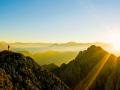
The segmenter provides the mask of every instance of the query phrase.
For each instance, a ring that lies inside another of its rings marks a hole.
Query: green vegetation
[[[17,51],[20,53],[24,54],[25,56],[29,56],[33,58],[37,63],[41,65],[43,65],[47,64],[45,65],[53,63],[59,66],[63,63],[67,63],[72,60],[77,56],[77,52],[65,52],[51,51],[42,52],[34,53],[33,54],[27,51]]]

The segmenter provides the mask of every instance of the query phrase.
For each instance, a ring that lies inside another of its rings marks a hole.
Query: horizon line
[[[37,42],[38,41],[34,42],[30,41],[32,42],[28,41],[30,42],[26,41],[0,41],[0,43],[6,43],[10,44],[15,43],[34,43],[32,44],[37,43],[51,43],[55,44],[55,43],[59,44],[64,43],[82,43],[80,44],[84,43],[83,44],[96,43],[109,44],[111,44],[107,42],[95,41],[61,41],[63,42],[59,41],[61,42],[49,41],[39,41]]]

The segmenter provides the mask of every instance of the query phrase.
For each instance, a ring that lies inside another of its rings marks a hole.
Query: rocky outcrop
[[[2,90],[71,90],[60,80],[54,75],[48,71],[44,69],[41,68],[38,64],[34,62],[32,58],[23,56],[22,54],[18,53],[16,53],[8,51],[4,51],[0,52],[0,69],[1,67],[0,72],[0,90],[4,89]]]
[[[57,67],[57,71],[51,70],[54,73],[70,87],[74,90],[120,90],[120,56],[118,59],[115,55],[111,54],[104,50],[100,47],[98,47],[93,45],[88,48],[88,49],[84,51],[80,51],[77,57],[73,60],[67,64],[62,64],[59,69]]]
[[[0,68],[0,90],[12,90],[13,86],[11,81],[10,81],[8,77],[9,77],[4,70]]]

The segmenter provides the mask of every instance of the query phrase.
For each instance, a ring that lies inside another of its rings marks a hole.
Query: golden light
[[[105,65],[109,58],[111,54],[107,53],[100,61],[100,62],[97,63],[94,67],[88,74],[86,78],[81,82],[80,82],[74,90],[80,90],[81,87],[82,89],[83,90],[89,90],[92,85],[98,76]]]
[[[109,37],[110,42],[112,45],[114,50],[120,51],[120,34],[118,33],[114,34],[114,32],[111,36],[110,34],[110,39]]]

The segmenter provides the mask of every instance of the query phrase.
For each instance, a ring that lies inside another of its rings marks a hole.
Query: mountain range
[[[68,63],[64,63],[60,66],[57,66],[53,64],[45,65],[41,66],[34,61],[31,57],[25,56],[22,54],[10,51],[1,51],[0,54],[0,90],[120,90],[120,57],[116,57],[116,56],[106,51],[100,47],[98,46],[93,45],[88,48],[88,49],[79,52],[75,59],[74,59]]]
[[[76,51],[78,52],[85,49],[90,46],[93,45],[101,46],[102,47],[106,48],[110,47],[110,44],[104,43],[94,42],[96,43],[82,43],[72,42],[68,42],[64,43],[66,42],[62,43],[46,43],[48,42],[44,43],[45,42],[37,43],[24,43],[20,42],[12,43],[0,42],[0,51],[3,50],[7,49],[8,44],[10,45],[10,49],[13,51],[19,51],[23,50],[21,51],[37,52],[52,51],[63,51],[61,52],[66,51],[72,51],[76,52]]]
[[[98,47],[94,45],[91,45],[87,50],[81,51],[79,53],[75,59],[71,61],[67,64],[63,64],[59,67],[52,67],[52,64],[48,65],[48,68],[46,65],[45,68],[52,72],[56,75],[69,86],[73,90],[120,90],[120,58],[104,50],[100,47]]]

